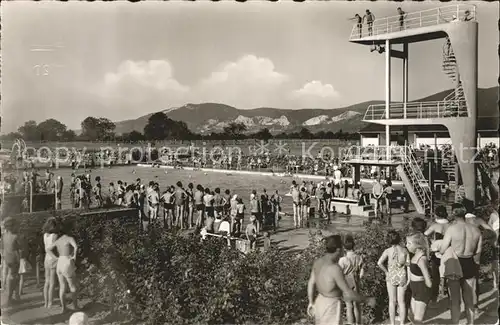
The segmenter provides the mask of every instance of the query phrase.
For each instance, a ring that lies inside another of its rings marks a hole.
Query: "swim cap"
[[[471,213],[467,213],[465,216],[466,220],[467,219],[475,218],[476,216],[475,215]]]
[[[72,314],[69,320],[69,325],[87,325],[88,323],[88,317],[85,313],[81,312],[77,312]]]

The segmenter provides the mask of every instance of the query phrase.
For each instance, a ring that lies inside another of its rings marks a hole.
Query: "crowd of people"
[[[464,301],[467,324],[474,324],[478,309],[479,289],[479,262],[484,242],[482,231],[490,231],[494,233],[492,245],[495,249],[490,271],[493,278],[493,289],[498,290],[498,273],[499,219],[498,211],[491,207],[482,212],[486,219],[475,216],[472,202],[465,201],[452,205],[452,215],[448,217],[445,206],[439,206],[436,210],[434,220],[428,227],[425,219],[415,218],[412,222],[412,231],[404,242],[397,231],[391,230],[386,239],[388,247],[378,259],[378,267],[385,273],[389,300],[389,320],[391,325],[395,325],[397,320],[396,313],[397,308],[400,324],[405,324],[409,318],[413,324],[421,324],[425,321],[427,309],[438,303],[439,299],[449,298],[452,324],[458,324],[461,316],[461,302]],[[314,263],[308,286],[308,296],[309,300],[308,313],[315,318],[316,324],[342,324],[342,309],[345,302],[347,320],[349,324],[361,324],[362,320],[360,303],[374,304],[373,298],[364,297],[359,294],[365,267],[362,252],[356,252],[354,239],[350,236],[346,236],[344,242],[339,234],[326,238],[326,254]],[[314,297],[314,291],[318,291],[318,296]]]

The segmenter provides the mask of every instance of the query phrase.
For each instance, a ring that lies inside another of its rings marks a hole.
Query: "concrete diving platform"
[[[446,37],[446,29],[449,24],[465,23],[476,22],[476,9],[474,5],[464,4],[459,4],[430,9],[416,12],[406,13],[389,17],[377,18],[370,23],[366,22],[354,25],[349,38],[351,42],[368,45],[383,45],[388,38],[392,44],[403,43],[411,43],[441,38]]]
[[[381,166],[397,166],[402,163],[399,161],[391,160],[379,159],[381,160],[363,159],[349,159],[343,162],[353,165],[360,165]]]

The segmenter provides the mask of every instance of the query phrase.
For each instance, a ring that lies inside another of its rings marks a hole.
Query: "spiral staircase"
[[[455,89],[444,99],[444,117],[463,117],[467,116],[467,108],[462,84],[460,80],[456,56],[453,50],[450,39],[448,37],[443,47],[443,55],[442,70],[456,85]]]

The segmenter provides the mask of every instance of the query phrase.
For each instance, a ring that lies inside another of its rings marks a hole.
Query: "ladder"
[[[444,102],[445,111],[444,116],[448,117],[467,116],[467,111],[464,92],[461,81],[459,79],[459,74],[457,62],[456,57],[452,48],[450,39],[446,37],[446,42],[443,47],[443,58],[442,67],[443,71],[450,79],[456,83],[456,87],[449,95],[445,97]]]
[[[430,213],[432,193],[428,182],[425,178],[412,150],[408,147],[403,147],[404,150],[401,151],[401,162],[397,168],[398,173],[403,181],[407,190],[418,213],[423,214]]]

